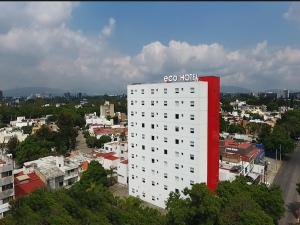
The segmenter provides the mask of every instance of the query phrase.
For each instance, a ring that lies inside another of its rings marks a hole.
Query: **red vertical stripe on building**
[[[219,122],[220,100],[220,78],[215,76],[205,76],[197,78],[200,81],[206,81],[208,84],[208,131],[207,136],[208,140],[207,145],[208,143],[207,155],[208,159],[207,164],[207,185],[210,190],[214,191],[218,184],[219,178]]]

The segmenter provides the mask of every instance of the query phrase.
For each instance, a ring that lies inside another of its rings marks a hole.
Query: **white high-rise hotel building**
[[[128,148],[129,194],[160,207],[164,208],[167,200],[171,191],[180,191],[196,183],[201,183],[205,182],[211,190],[214,190],[218,182],[219,138],[219,104],[220,82],[218,77],[210,76],[197,78],[197,82],[169,82],[161,83],[128,85]]]

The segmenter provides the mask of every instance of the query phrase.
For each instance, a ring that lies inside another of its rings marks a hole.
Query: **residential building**
[[[14,175],[15,197],[17,198],[20,197],[25,196],[37,190],[37,189],[44,188],[46,187],[46,183],[44,183],[42,179],[38,176],[36,172],[31,172],[27,174],[26,174],[22,171],[17,173]]]
[[[9,127],[5,127],[0,129],[0,143],[2,143],[7,144],[10,139],[15,136],[21,142],[25,140],[28,135],[29,134],[24,134],[22,130],[18,128],[19,129]]]
[[[0,90],[0,100],[2,100],[3,96],[3,92],[4,91]]]
[[[62,156],[49,156],[25,163],[23,168],[26,174],[27,173],[35,171],[39,175],[43,182],[47,184],[47,187],[51,189],[55,189],[63,187],[68,188],[80,179],[80,172],[81,170],[80,163],[76,163]]]
[[[105,101],[105,103],[104,104],[100,106],[100,117],[104,117],[106,118],[108,116],[113,117],[114,115],[114,104],[110,104],[109,101]]]
[[[13,162],[10,158],[3,155],[1,155],[0,158],[0,174],[1,172],[0,183],[1,188],[0,191],[0,218],[2,218],[6,213],[9,209],[10,206],[8,202],[14,198],[14,181],[13,172],[14,166]]]
[[[265,153],[263,145],[251,143],[246,141],[239,141],[231,139],[220,140],[220,181],[227,180],[233,180],[240,175],[247,176],[255,182],[259,183],[263,181],[264,171],[264,163],[263,161]]]
[[[117,171],[118,177],[117,179],[119,184],[126,185],[127,187],[128,183],[128,160],[124,160],[122,161],[118,164]]]
[[[205,182],[212,191],[217,186],[219,175],[219,110],[220,82],[218,77],[209,76],[198,78],[197,82],[171,82],[151,84],[140,84],[128,85],[127,89],[128,103],[128,163],[129,185],[129,195],[135,196],[145,201],[160,207],[164,208],[167,199],[171,191],[181,191],[185,188],[191,188],[193,184]]]

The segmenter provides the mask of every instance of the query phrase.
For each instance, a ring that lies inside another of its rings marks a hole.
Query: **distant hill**
[[[240,87],[234,86],[221,86],[221,92],[224,93],[251,93],[252,91],[248,89]]]
[[[6,90],[2,91],[4,96],[13,97],[28,96],[36,94],[51,94],[54,96],[61,95],[66,91],[59,89],[43,87],[26,87],[22,88],[18,88]]]

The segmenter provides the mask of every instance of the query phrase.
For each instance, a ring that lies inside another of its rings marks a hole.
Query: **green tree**
[[[16,150],[19,143],[19,141],[17,137],[15,136],[14,136],[10,138],[7,144],[7,153],[12,154],[12,157],[15,158],[16,156]]]
[[[26,134],[31,134],[33,126],[24,126],[23,128],[22,126],[23,133]]]
[[[290,137],[287,132],[286,129],[281,126],[277,125],[276,125],[273,130],[271,134],[263,139],[263,144],[264,144],[266,149],[272,151],[279,150],[281,146],[282,152],[284,154],[289,153],[293,151],[294,149],[294,142]]]
[[[245,134],[245,132],[246,132],[244,127],[242,125],[238,124],[230,124],[228,128],[228,132],[231,133],[236,133]]]
[[[183,224],[188,225],[194,225],[198,224],[209,225],[217,224],[220,210],[221,203],[217,196],[216,196],[209,190],[205,184],[196,184],[190,189],[186,188],[183,192],[185,198],[181,198],[179,193],[171,193],[167,203],[168,214],[167,216],[168,220],[168,224],[179,225]]]

